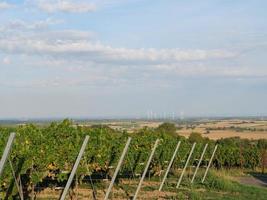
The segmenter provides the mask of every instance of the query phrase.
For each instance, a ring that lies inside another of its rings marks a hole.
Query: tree
[[[201,134],[196,132],[192,132],[189,137],[189,142],[194,143],[194,142],[198,143],[202,143],[204,140],[204,139]]]
[[[168,122],[164,123],[158,126],[159,127],[155,130],[158,132],[162,134],[166,134],[174,136],[177,136],[175,124],[171,123],[166,123]]]

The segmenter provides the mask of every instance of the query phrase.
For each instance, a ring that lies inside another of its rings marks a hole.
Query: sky
[[[267,1],[263,0],[143,0],[8,0],[4,1],[0,0],[0,119],[15,118],[84,117],[92,118],[105,117],[144,117],[181,116],[185,117],[200,116],[267,116]]]

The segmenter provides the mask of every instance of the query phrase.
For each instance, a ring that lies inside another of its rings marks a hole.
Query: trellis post
[[[207,143],[204,148],[199,161],[196,168],[192,178],[191,183],[193,183],[196,175],[200,166],[201,163],[203,159],[205,153],[208,146],[208,143]]]
[[[176,187],[177,189],[179,187],[181,182],[186,169],[191,157],[195,147],[196,143],[194,143],[192,147],[188,157],[186,163],[180,176]]]
[[[155,143],[149,158],[147,162],[146,166],[141,178],[139,183],[137,189],[133,198],[133,200],[136,200],[139,192],[141,188],[143,182],[148,169],[152,160],[154,154],[159,142],[159,139],[157,139]]]
[[[6,162],[12,147],[13,141],[14,143],[15,135],[16,135],[14,132],[10,134],[9,138],[7,143],[2,157],[0,161],[0,176],[1,176]]]
[[[173,163],[176,156],[176,155],[181,143],[181,142],[180,140],[177,144],[176,148],[169,163],[163,179],[159,188],[159,191],[161,191],[165,182],[166,179]]]
[[[110,184],[106,193],[104,200],[108,200],[109,195],[111,191],[117,176],[117,174],[118,174],[122,164],[125,156],[127,152],[132,138],[129,137],[125,146],[122,154],[119,161],[113,176]]]
[[[70,187],[73,180],[74,176],[76,172],[81,159],[87,145],[89,138],[89,136],[86,136],[83,143],[81,148],[74,165],[72,169],[71,173],[68,179],[67,183],[61,196],[60,200],[64,200],[66,198],[69,188]]]
[[[24,200],[23,193],[22,189],[21,191],[21,186],[19,182],[18,181],[17,176],[16,178],[16,174],[13,167],[12,163],[10,159],[8,159],[9,161],[10,166],[11,170],[14,180],[15,183],[19,194],[21,200]]]
[[[209,169],[211,165],[213,159],[216,151],[218,147],[218,145],[216,145],[212,154],[211,159],[210,157],[209,163],[207,167],[204,175],[202,181],[203,184],[204,182],[206,177]]]

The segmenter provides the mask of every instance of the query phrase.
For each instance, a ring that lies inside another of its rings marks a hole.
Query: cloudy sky
[[[267,1],[263,0],[147,0],[8,0],[0,1],[0,118],[93,117],[140,117],[152,112],[158,116],[168,115],[201,116],[258,116],[267,115]]]

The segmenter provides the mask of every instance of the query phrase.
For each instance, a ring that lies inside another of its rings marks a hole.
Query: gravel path
[[[263,187],[267,187],[267,175],[256,174],[258,175],[254,175],[243,177],[239,177],[238,179],[240,183],[250,185]]]

